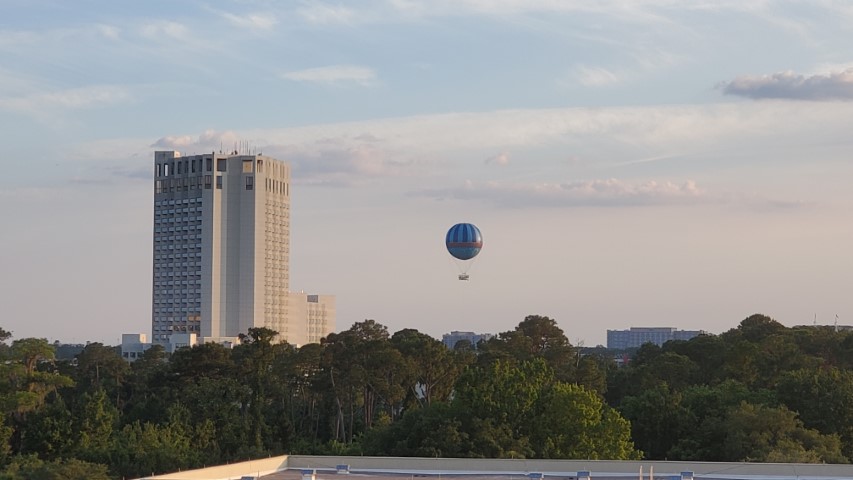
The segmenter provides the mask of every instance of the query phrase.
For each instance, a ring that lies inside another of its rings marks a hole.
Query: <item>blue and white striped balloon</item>
[[[482,248],[483,240],[481,232],[475,225],[468,223],[460,223],[451,227],[446,236],[446,246],[450,254],[454,257],[461,260],[469,260],[477,256]]]

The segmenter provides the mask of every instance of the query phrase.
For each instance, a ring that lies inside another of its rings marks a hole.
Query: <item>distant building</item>
[[[155,155],[153,249],[152,343],[162,345],[170,351],[181,346],[211,342],[234,345],[250,328],[265,327],[280,333],[279,341],[300,345],[318,341],[336,329],[334,296],[297,293],[289,291],[290,225],[290,168],[287,163],[262,155],[212,153],[184,156],[174,151],[156,151]]]
[[[487,341],[495,336],[488,333],[479,334],[472,332],[466,332],[452,331],[451,333],[443,335],[442,342],[448,349],[453,349],[459,341],[465,340],[469,341],[474,349],[476,349],[479,342],[482,341]]]
[[[57,339],[53,344],[55,359],[69,361],[75,360],[77,355],[81,353],[85,348],[87,344],[68,344],[60,343]]]
[[[122,334],[122,339],[120,348],[122,358],[129,362],[133,362],[142,357],[145,351],[153,345],[147,341],[147,335],[140,333],[138,334]]]
[[[607,330],[607,349],[617,349],[636,348],[641,346],[646,343],[652,343],[661,347],[666,342],[672,340],[687,340],[708,332],[702,331],[695,331],[679,330],[673,327],[633,327],[628,330]]]

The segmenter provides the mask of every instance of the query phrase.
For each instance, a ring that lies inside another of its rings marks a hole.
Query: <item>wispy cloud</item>
[[[620,79],[614,72],[602,67],[579,66],[575,69],[574,76],[581,85],[595,87],[607,86],[619,83]]]
[[[157,21],[142,25],[140,29],[141,35],[147,38],[155,40],[184,40],[188,38],[189,28],[183,24],[172,21]]]
[[[419,191],[415,194],[442,200],[472,200],[489,202],[504,207],[600,207],[693,204],[708,201],[706,192],[699,188],[694,181],[688,180],[681,183],[650,181],[634,183],[617,179],[594,180],[559,183],[535,183],[515,184],[499,182],[480,182],[468,181],[462,186],[455,188],[428,190]]]
[[[29,31],[12,31],[7,30],[3,31],[0,31],[0,50],[5,49],[15,49],[25,45],[30,45],[40,40],[41,36],[35,32]]]
[[[102,107],[128,102],[132,99],[132,95],[126,87],[110,85],[99,85],[85,87],[29,94],[24,96],[0,98],[0,108],[35,114],[47,109],[78,109]]]
[[[185,135],[172,135],[159,138],[150,146],[154,148],[171,149],[185,152],[202,151],[217,151],[221,149],[228,151],[233,149],[240,141],[246,140],[233,131],[225,131],[207,130],[196,137]]]
[[[103,24],[99,24],[95,26],[96,31],[102,36],[109,39],[113,40],[117,40],[120,35],[120,30],[117,26]]]
[[[309,23],[316,24],[350,24],[359,17],[359,13],[354,9],[341,5],[333,5],[321,3],[312,3],[298,9],[297,13],[301,18]]]
[[[351,65],[334,65],[289,72],[281,74],[281,78],[292,81],[330,85],[356,84],[362,86],[371,86],[376,84],[377,80],[377,76],[374,70],[367,67]]]
[[[304,145],[273,145],[264,147],[264,152],[280,158],[285,158],[293,166],[293,182],[312,185],[348,187],[365,183],[371,180],[393,177],[411,176],[415,174],[417,166],[414,160],[401,158],[386,149],[380,142],[325,138],[317,140],[314,144]]]
[[[507,166],[510,162],[510,156],[508,152],[502,152],[499,154],[488,158],[484,161],[488,165]]]
[[[564,175],[580,175],[584,178],[622,178],[616,182],[599,181],[586,186],[591,190],[608,188],[612,195],[621,187],[625,198],[636,199],[642,192],[672,190],[672,186],[660,181],[643,187],[623,175],[647,175],[673,168],[686,173],[701,163],[706,168],[731,168],[744,163],[790,165],[801,163],[802,137],[812,142],[837,142],[845,138],[850,113],[845,104],[827,102],[815,105],[790,102],[740,102],[721,105],[688,105],[653,107],[630,107],[515,110],[429,115],[234,132],[209,130],[195,136],[178,133],[142,143],[158,149],[175,149],[189,154],[230,149],[243,139],[259,151],[292,163],[295,181],[311,184],[351,185],[406,177],[407,188],[417,189],[418,177],[427,177],[433,186],[447,178],[470,178],[476,182],[496,179],[483,177],[500,172],[501,178],[548,180],[551,184],[538,186],[539,197],[578,200],[582,185],[541,175],[544,169],[552,168]]]
[[[740,96],[755,99],[765,99],[769,98],[778,99],[807,100],[825,101],[832,100],[853,100],[853,68],[842,71],[825,74],[804,75],[791,72],[781,72],[768,75],[738,77],[731,81],[723,83],[719,87],[724,94]]]
[[[271,30],[278,22],[278,18],[273,13],[254,13],[242,15],[239,15],[226,12],[217,12],[219,15],[233,25],[242,28],[265,30]]]
[[[329,186],[353,186],[373,179],[413,175],[411,169],[415,162],[410,158],[403,158],[387,148],[382,138],[370,133],[363,132],[331,137],[323,136],[303,141],[293,138],[286,140],[253,140],[240,136],[237,132],[208,130],[197,137],[186,135],[174,135],[162,137],[150,146],[159,149],[172,149],[187,153],[206,151],[216,151],[223,148],[227,151],[242,142],[251,145],[264,154],[287,160],[294,172],[293,181],[303,184]]]

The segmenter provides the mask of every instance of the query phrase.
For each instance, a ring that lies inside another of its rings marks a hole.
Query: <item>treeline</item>
[[[140,360],[128,365],[114,348],[91,343],[71,362],[55,361],[53,347],[41,338],[7,341],[11,336],[0,329],[0,406],[5,417],[0,432],[0,480],[67,478],[103,479],[141,476],[286,453],[507,458],[646,459],[846,463],[853,455],[853,335],[828,328],[808,327],[789,329],[765,316],[754,315],[724,334],[639,348],[625,367],[617,367],[610,351],[573,347],[554,319],[529,315],[515,328],[475,347],[463,341],[450,350],[437,340],[410,328],[390,334],[387,328],[369,319],[301,349],[273,342],[277,333],[265,328],[251,329],[233,350],[212,343],[179,350],[168,359],[160,346],[149,349]]]

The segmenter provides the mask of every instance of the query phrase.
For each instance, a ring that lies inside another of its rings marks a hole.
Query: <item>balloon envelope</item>
[[[477,256],[482,248],[483,241],[481,232],[475,225],[468,223],[460,223],[451,227],[446,236],[446,246],[450,254],[454,257],[461,260],[469,260]]]

